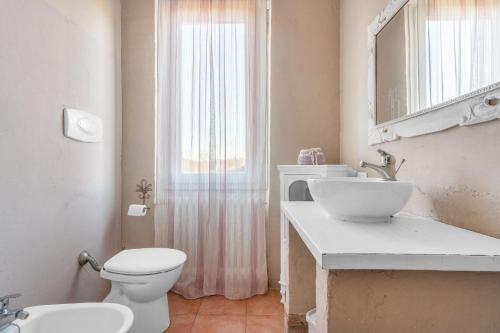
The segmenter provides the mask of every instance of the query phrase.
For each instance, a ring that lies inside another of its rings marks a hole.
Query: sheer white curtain
[[[405,9],[407,38],[407,72],[411,78],[410,100],[412,104],[410,112],[418,111],[441,103],[500,81],[500,23],[500,0],[411,0]]]
[[[267,208],[267,17],[265,0],[160,0],[158,20],[158,117],[157,140],[157,203],[155,209],[155,237],[157,246],[177,248],[186,252],[188,257],[182,275],[173,290],[189,298],[219,294],[235,300],[266,292],[267,288],[266,242],[265,235]]]

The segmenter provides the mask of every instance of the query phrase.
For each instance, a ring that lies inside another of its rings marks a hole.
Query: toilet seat
[[[144,248],[142,249],[137,249],[123,250],[107,261],[103,266],[103,270],[109,273],[113,274],[135,276],[139,276],[159,274],[171,271],[183,265],[187,258],[185,253],[179,250],[164,248]]]

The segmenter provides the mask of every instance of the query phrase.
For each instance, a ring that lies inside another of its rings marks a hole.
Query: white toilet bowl
[[[168,303],[166,294],[178,280],[187,257],[185,253],[179,250],[163,248],[146,248],[144,249],[123,250],[105,263],[100,274],[102,278],[111,280],[111,290],[104,302],[123,304],[129,307],[134,312],[134,321],[129,333],[162,333],[170,326]]]

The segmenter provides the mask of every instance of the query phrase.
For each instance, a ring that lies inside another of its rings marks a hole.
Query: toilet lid
[[[187,257],[185,253],[179,250],[164,248],[145,248],[141,249],[136,249],[124,250],[120,252],[107,261],[103,266],[104,270],[113,273],[131,275],[142,275],[159,273],[171,270],[181,265],[185,262]]]

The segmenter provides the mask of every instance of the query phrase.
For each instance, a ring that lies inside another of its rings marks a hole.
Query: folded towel
[[[321,148],[309,148],[311,149],[306,149],[300,150],[297,163],[300,165],[316,165],[325,164],[325,157],[323,152]]]

